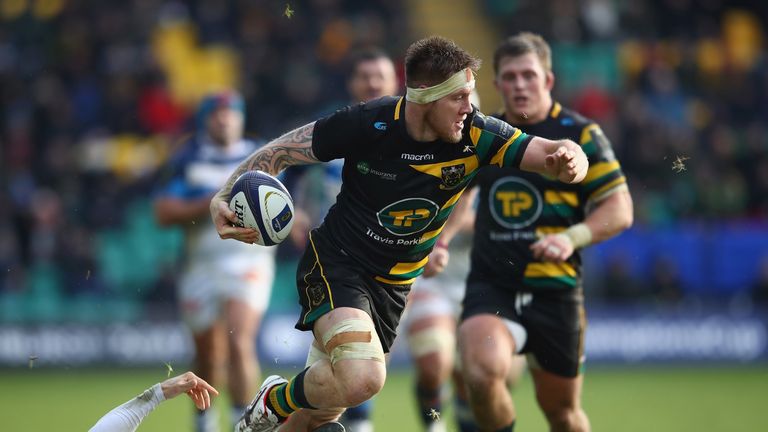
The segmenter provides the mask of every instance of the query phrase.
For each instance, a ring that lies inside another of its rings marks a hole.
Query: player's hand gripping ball
[[[260,235],[257,244],[268,246],[276,245],[287,238],[291,230],[294,220],[294,207],[292,198],[283,184],[273,176],[261,171],[249,171],[240,176],[232,187],[229,207],[235,214],[237,218],[237,226],[255,229]]]

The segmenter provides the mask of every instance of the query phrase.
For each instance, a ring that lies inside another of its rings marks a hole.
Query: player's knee
[[[305,365],[305,367],[310,367],[315,363],[319,361],[326,361],[324,360],[330,361],[330,356],[326,353],[313,342],[310,347]]]
[[[370,320],[352,318],[342,320],[334,325],[322,335],[322,339],[326,353],[328,353],[331,363],[334,367],[341,360],[367,360],[384,363],[385,361],[384,351],[373,324]]]
[[[348,406],[355,406],[367,400],[380,391],[384,384],[386,376],[384,352],[373,324],[370,320],[352,318],[343,320],[335,324],[323,334],[322,339],[326,352],[334,369],[334,375],[340,381]]]
[[[501,357],[492,355],[483,355],[480,353],[474,352],[464,357],[462,363],[464,378],[470,389],[477,388],[486,388],[499,382],[505,382],[507,374],[509,370],[509,360]]]
[[[560,406],[543,410],[546,418],[550,425],[552,430],[575,432],[582,432],[587,430],[586,426],[580,419],[585,418],[582,414],[580,409],[572,406]]]
[[[456,344],[456,338],[454,332],[443,327],[428,327],[408,335],[408,343],[412,355],[416,360],[416,364],[419,369],[419,374],[424,376],[433,375],[447,375],[450,371],[452,367],[450,363],[454,353]]]
[[[370,399],[382,390],[386,376],[384,372],[378,370],[378,367],[374,367],[371,371],[361,371],[353,378],[348,377],[345,381],[344,386],[344,398],[348,407],[356,406]]]
[[[454,332],[443,327],[436,327],[428,327],[414,332],[408,335],[408,343],[411,353],[414,358],[419,358],[423,356],[435,353],[439,355],[450,354],[454,352],[456,340]]]
[[[474,393],[478,391],[490,390],[494,384],[496,384],[501,381],[499,374],[495,374],[487,368],[477,367],[467,367],[464,372],[465,384],[470,391]]]
[[[558,394],[551,394],[549,395],[537,393],[537,400],[547,420],[550,424],[552,430],[563,431],[580,431],[584,430],[586,416],[580,407],[577,398],[569,392],[564,391]]]

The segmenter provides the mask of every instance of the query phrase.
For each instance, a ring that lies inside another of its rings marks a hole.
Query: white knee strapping
[[[415,333],[408,336],[408,343],[413,357],[420,357],[432,353],[444,353],[453,354],[456,342],[456,338],[454,333],[442,327],[431,327],[420,330]]]
[[[332,326],[322,337],[325,348],[329,355],[331,363],[335,364],[338,360],[353,359],[374,360],[384,362],[385,360],[383,349],[372,322],[368,320],[358,319],[345,319]]]
[[[316,346],[314,342],[309,346],[310,347],[305,365],[305,367],[309,367],[317,361],[325,359],[330,361],[330,357],[326,353]]]

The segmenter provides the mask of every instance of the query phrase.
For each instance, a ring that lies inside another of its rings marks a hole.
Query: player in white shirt
[[[185,230],[186,248],[185,264],[179,280],[178,294],[183,319],[192,332],[195,345],[195,373],[215,386],[227,383],[232,405],[231,420],[237,421],[250,400],[260,379],[260,372],[255,351],[255,337],[264,311],[268,305],[275,271],[275,248],[259,247],[235,241],[222,241],[208,216],[208,204],[212,196],[225,182],[232,170],[258,147],[257,143],[243,138],[244,106],[242,98],[234,92],[223,92],[206,97],[201,104],[198,116],[199,131],[186,142],[171,161],[164,185],[155,200],[155,215],[161,225],[179,225]],[[196,427],[197,432],[214,432],[218,430],[217,414],[215,410],[197,412]],[[227,370],[226,380],[218,375]]]
[[[141,422],[162,402],[173,398],[183,393],[187,394],[193,401],[199,410],[205,410],[211,406],[211,396],[218,396],[218,391],[204,380],[198,377],[191,371],[156,384],[143,392],[139,395],[110,411],[101,418],[97,422],[88,432],[132,432],[136,431]]]

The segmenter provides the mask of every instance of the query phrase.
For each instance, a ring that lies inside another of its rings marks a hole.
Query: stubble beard
[[[445,142],[453,144],[459,143],[463,137],[463,129],[455,133],[449,130],[445,132],[438,127],[436,120],[434,122],[433,113],[431,112],[427,114],[425,119],[429,126],[436,132],[438,139]],[[453,125],[451,124],[451,130]]]

